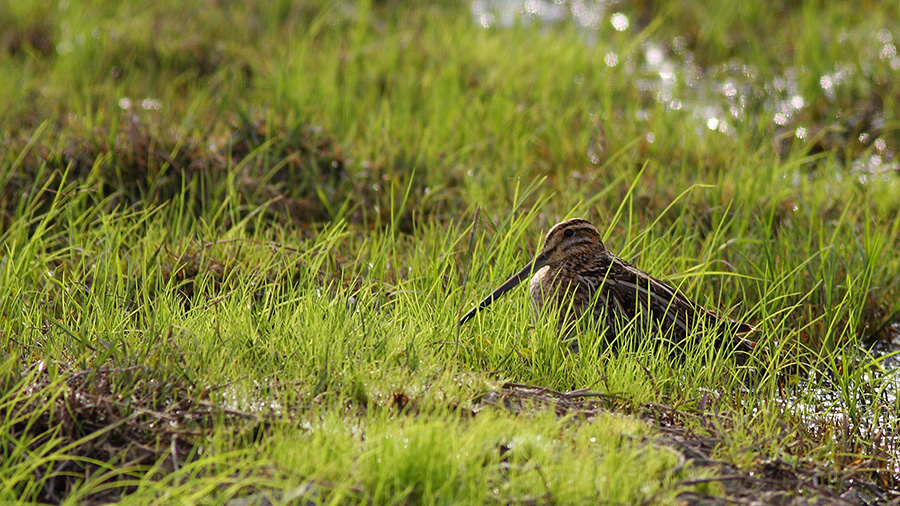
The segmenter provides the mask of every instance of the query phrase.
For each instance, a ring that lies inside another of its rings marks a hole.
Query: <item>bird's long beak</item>
[[[547,264],[547,256],[541,252],[532,262],[530,262],[496,289],[479,303],[480,304],[464,315],[460,321],[460,326],[473,318],[478,311],[486,307],[508,291],[516,287],[521,281],[530,276],[532,272],[539,270]]]

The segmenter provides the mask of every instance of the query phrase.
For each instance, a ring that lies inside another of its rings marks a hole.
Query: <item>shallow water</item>
[[[611,51],[604,55],[602,64],[621,67],[637,89],[663,106],[663,110],[675,114],[686,114],[696,120],[696,134],[733,138],[740,132],[748,132],[759,126],[775,129],[777,142],[789,146],[793,138],[799,142],[810,141],[818,131],[865,124],[866,130],[852,133],[854,138],[840,141],[860,145],[849,167],[861,184],[877,181],[893,182],[900,165],[897,160],[898,148],[888,139],[878,137],[888,123],[880,111],[873,111],[862,118],[850,118],[838,100],[843,96],[852,96],[846,89],[862,71],[866,80],[871,80],[875,72],[890,72],[900,79],[900,59],[892,32],[886,28],[874,33],[864,34],[871,49],[868,55],[858,55],[860,60],[835,63],[831,70],[818,77],[819,89],[816,98],[825,97],[828,107],[810,111],[812,100],[801,90],[801,82],[809,82],[808,69],[793,67],[761,70],[736,58],[712,67],[702,67],[697,64],[684,35],[665,40],[651,36],[642,43],[636,55],[623,57]],[[642,28],[630,20],[619,1],[607,0],[586,1],[510,0],[471,0],[470,7],[473,22],[487,29],[503,29],[519,24],[557,25],[572,22],[584,36],[585,43],[592,48],[616,32],[639,34]],[[650,112],[645,110],[637,113],[636,122],[648,122]],[[589,152],[586,156],[599,161],[597,154]],[[819,118],[824,115],[816,124],[810,123],[810,117]],[[646,141],[653,142],[655,136],[650,132]]]

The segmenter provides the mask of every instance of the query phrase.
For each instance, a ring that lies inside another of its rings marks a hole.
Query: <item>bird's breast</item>
[[[549,292],[548,279],[549,266],[545,266],[537,271],[530,280],[529,289],[533,307],[536,314],[546,305],[546,298]]]

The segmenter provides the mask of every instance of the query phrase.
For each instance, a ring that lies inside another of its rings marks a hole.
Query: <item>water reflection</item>
[[[579,25],[586,28],[594,28],[600,23],[607,8],[613,1],[592,1],[576,0],[564,3],[556,1],[536,0],[473,0],[470,5],[473,17],[477,23],[486,28],[497,26],[502,27],[509,27],[518,22],[525,23],[535,21],[546,24],[572,19]],[[629,24],[628,18],[623,14],[617,13],[611,21],[613,27],[617,30],[622,31],[628,28]]]
[[[638,91],[664,106],[661,110],[691,116],[697,123],[696,134],[736,137],[738,124],[747,124],[751,128],[760,124],[775,128],[779,139],[819,139],[817,132],[823,129],[846,129],[848,120],[837,100],[853,93],[850,83],[859,62],[840,62],[817,79],[822,92],[817,95],[801,88],[809,82],[808,69],[789,67],[763,78],[755,66],[735,58],[721,65],[704,68],[698,65],[685,36],[676,36],[671,41],[648,39],[642,42],[636,54],[624,56],[608,49],[602,60],[607,67],[620,67],[622,76],[630,80]],[[485,27],[510,27],[516,24],[540,23],[546,25],[573,21],[585,34],[585,44],[590,45],[617,32],[632,32],[636,37],[642,29],[632,23],[627,14],[615,10],[619,3],[614,0],[585,1],[509,0],[474,0],[470,3],[473,20]],[[867,137],[860,139],[863,153],[853,153],[858,159],[853,168],[866,172],[896,170],[895,155],[896,147],[886,146],[884,139],[863,131]],[[883,29],[871,35],[874,48],[870,57],[885,62],[893,70],[900,70],[900,58],[891,30]],[[835,109],[833,118],[820,118],[823,96]],[[865,149],[871,142],[881,142],[877,158],[872,158]],[[847,42],[851,35],[845,29],[836,36],[839,43]],[[869,131],[876,130],[885,122],[877,117]],[[871,78],[872,69],[866,69],[866,75]],[[817,124],[802,124],[813,120]]]

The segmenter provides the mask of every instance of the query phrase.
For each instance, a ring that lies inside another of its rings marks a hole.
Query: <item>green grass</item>
[[[523,15],[511,26],[480,27],[465,4],[237,2],[64,3],[0,0],[0,377],[0,500],[75,504],[124,498],[134,504],[248,504],[304,498],[323,504],[673,504],[712,496],[753,497],[756,476],[785,497],[802,494],[831,499],[853,488],[860,498],[895,498],[897,456],[893,436],[900,411],[892,369],[882,366],[900,327],[898,129],[897,8],[888,4],[685,2],[620,6],[630,27],[616,32],[606,10],[595,28],[579,28],[579,21],[540,22]],[[698,302],[759,326],[760,350],[746,367],[704,345],[677,360],[650,342],[614,357],[594,331],[580,336],[581,353],[568,353],[549,319],[535,319],[521,287],[459,329],[458,316],[532,258],[554,222],[582,215],[598,226],[609,249],[653,275],[669,280]]]

